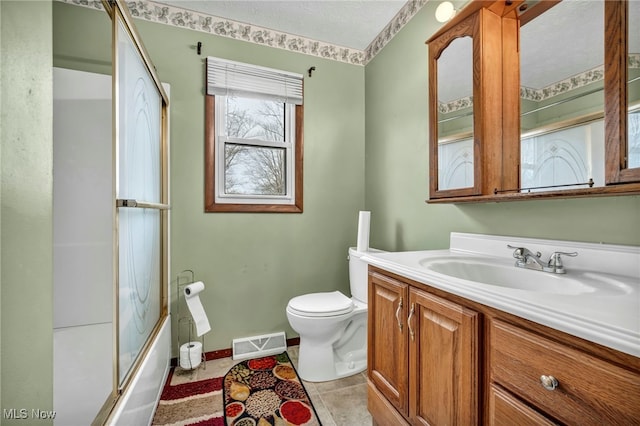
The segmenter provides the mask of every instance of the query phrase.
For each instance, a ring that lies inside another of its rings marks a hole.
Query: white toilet
[[[366,368],[367,352],[367,305],[368,283],[367,264],[360,258],[365,254],[349,247],[349,274],[351,294],[351,299],[338,291],[306,294],[292,298],[287,305],[286,312],[290,325],[300,336],[298,367],[298,374],[304,380],[312,382],[328,381],[352,375],[361,372]],[[370,249],[371,253],[379,250]]]

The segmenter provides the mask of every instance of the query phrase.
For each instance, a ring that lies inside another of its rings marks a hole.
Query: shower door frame
[[[169,193],[168,110],[169,101],[149,56],[135,27],[131,16],[124,0],[102,0],[102,4],[112,20],[112,92],[113,116],[112,120],[113,178],[113,283],[113,382],[112,391],[94,420],[93,425],[105,424],[123,393],[127,390],[140,368],[169,313],[168,301],[169,297],[168,287],[169,279],[169,234],[168,229]],[[119,24],[123,27],[133,44],[160,97],[160,150],[159,154],[160,176],[160,202],[151,202],[144,200],[117,199],[117,184],[119,165],[118,151],[121,143],[120,137],[121,123],[119,117],[120,100],[119,89],[120,73],[118,55],[118,32]],[[120,252],[119,235],[119,209],[132,208],[153,209],[159,211],[159,283],[159,316],[149,335],[124,378],[120,379],[120,297],[119,256]]]

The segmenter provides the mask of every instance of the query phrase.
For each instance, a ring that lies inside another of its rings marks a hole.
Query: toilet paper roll
[[[180,348],[180,367],[184,369],[193,369],[199,366],[202,360],[202,343],[197,341],[193,341],[183,344]]]
[[[203,282],[199,281],[188,285],[184,288],[184,292],[186,303],[195,323],[196,329],[196,333],[198,337],[206,333],[211,330],[209,322],[199,297],[199,293],[203,291],[205,287]]]
[[[357,251],[362,252],[368,251],[369,247],[370,216],[370,211],[360,211],[359,214],[358,230],[357,247]]]

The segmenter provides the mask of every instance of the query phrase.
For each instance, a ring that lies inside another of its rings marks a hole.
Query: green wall
[[[0,270],[0,388],[1,424],[33,424],[34,419],[4,419],[5,409],[25,409],[30,418],[32,409],[53,410],[53,328],[52,307],[53,303],[52,242],[52,133],[51,6],[50,1],[0,1],[0,138],[1,142],[0,167],[0,217],[1,253]],[[35,420],[39,425],[51,422]]]
[[[356,241],[358,209],[372,210],[371,245],[388,250],[426,249],[448,247],[449,232],[456,231],[640,245],[640,196],[457,205],[428,204],[427,48],[424,42],[439,26],[432,17],[436,5],[429,2],[365,68],[140,20],[135,21],[162,81],[171,84],[171,226],[172,310],[176,312],[175,276],[184,269],[192,269],[208,287],[201,297],[213,327],[206,339],[206,351],[230,347],[233,338],[285,330],[289,336],[295,336],[286,321],[285,306],[290,297],[306,292],[338,289],[348,291],[346,249]],[[260,214],[204,213],[204,141],[204,57],[209,55],[297,72],[305,75],[305,121],[304,214]],[[97,72],[108,72],[110,58],[101,52],[110,41],[96,29],[104,25],[104,12],[54,2],[54,65]],[[195,44],[203,42],[203,56],[196,55]],[[309,66],[318,68],[311,79],[305,74]],[[81,38],[75,34],[92,34]]]
[[[440,27],[434,18],[436,2],[428,2],[421,10],[365,68],[366,149],[365,205],[372,213],[371,241],[374,246],[389,250],[416,250],[448,247],[449,234],[453,231],[636,245],[640,245],[640,196],[632,196],[555,200],[536,200],[502,203],[470,204],[427,204],[428,193],[428,76],[426,40]]]
[[[201,299],[213,329],[206,337],[205,346],[206,351],[231,347],[232,339],[285,330],[288,337],[297,336],[289,327],[285,312],[287,302],[293,296],[314,291],[348,290],[347,248],[356,244],[358,211],[364,209],[364,68],[165,25],[135,19],[136,25],[162,81],[171,84],[171,147],[170,151],[172,310],[177,312],[175,276],[182,270],[190,269],[207,285]],[[305,74],[304,129],[304,214],[204,213],[204,60],[205,56],[215,56]],[[54,2],[54,65],[99,72],[109,59],[88,47],[93,43],[102,47],[106,41],[93,31],[91,41],[78,37],[101,25],[105,13]],[[199,40],[203,43],[202,57],[196,54],[195,46]],[[305,71],[312,66],[317,67],[311,79]]]
[[[287,302],[293,296],[314,291],[348,290],[347,248],[356,241],[358,211],[364,208],[364,69],[360,67],[157,24],[135,21],[162,81],[171,83],[171,267],[174,275],[185,269],[193,269],[197,279],[205,281],[206,289],[201,298],[212,326],[212,332],[206,336],[206,350],[231,347],[231,339],[284,330],[289,338],[296,335],[289,327],[285,312]],[[304,127],[304,214],[204,213],[204,67],[203,58],[210,55],[305,74]],[[198,40],[203,42],[203,56],[197,56],[194,47]],[[317,66],[311,79],[305,73],[310,66]]]

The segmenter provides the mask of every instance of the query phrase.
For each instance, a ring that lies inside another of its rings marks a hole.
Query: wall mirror
[[[471,2],[429,39],[430,171],[430,202],[454,202],[531,199],[541,197],[577,197],[640,193],[640,2],[624,0],[599,0],[585,1],[563,0]],[[472,73],[472,99],[465,102],[466,94],[457,92],[466,86],[459,81],[462,69]],[[465,38],[471,34],[472,54],[454,55]],[[474,170],[472,179],[450,179],[457,171]],[[455,156],[469,138],[465,161]],[[450,56],[458,64],[449,66]]]
[[[535,6],[548,9],[530,20],[523,17],[520,30],[520,102],[521,106],[520,129],[521,133],[520,150],[521,163],[520,174],[520,187],[522,192],[527,192],[587,188],[591,186],[605,186],[604,157],[605,153],[604,126],[604,0],[583,2],[577,1],[546,2]]]
[[[481,194],[483,160],[482,155],[484,134],[481,118],[486,117],[483,113],[483,97],[480,89],[483,77],[491,73],[482,64],[478,54],[490,39],[486,41],[480,30],[484,17],[482,13],[457,15],[459,21],[453,26],[445,31],[436,33],[429,42],[429,120],[432,124],[429,129],[430,194],[432,198],[464,197]]]
[[[627,146],[628,168],[640,168],[640,2],[636,1],[629,1],[628,4],[628,64],[628,68],[627,72],[628,82],[627,92],[628,104],[627,128],[628,132]]]
[[[437,61],[437,70],[438,76],[437,91],[438,109],[437,113],[438,121],[437,129],[438,133],[438,190],[444,190],[474,187],[474,143],[473,120],[474,116],[473,99],[473,39],[469,36],[456,38],[444,49]]]

